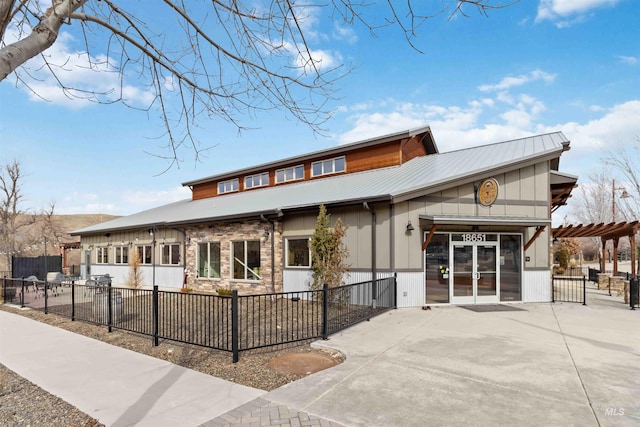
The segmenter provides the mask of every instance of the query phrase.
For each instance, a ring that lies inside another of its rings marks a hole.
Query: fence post
[[[325,283],[323,286],[323,292],[322,323],[322,336],[323,340],[328,340],[328,303],[329,299],[328,296],[328,292],[329,286]]]
[[[47,314],[48,314],[48,283],[46,279],[44,281],[44,296],[45,308],[44,313]]]
[[[153,284],[152,303],[152,314],[153,332],[152,330],[153,338],[153,345],[158,347],[159,343],[158,335],[159,331],[159,315],[158,292],[158,286]]]
[[[636,275],[636,278],[630,280],[629,291],[629,295],[630,309],[635,311],[635,305],[640,305],[640,285],[639,280]]]
[[[555,303],[555,277],[552,273],[552,282],[551,280],[552,288],[552,302]]]
[[[21,308],[24,308],[24,300],[25,286],[25,282],[24,277],[22,277],[21,282]]]
[[[107,318],[108,332],[111,333],[112,331],[112,287],[110,279],[107,284],[108,288],[107,289],[107,305],[108,303],[107,312]]]
[[[71,285],[71,301],[72,299],[71,306],[71,320],[74,321],[75,321],[75,282],[76,281],[72,280]]]
[[[396,310],[398,308],[397,305],[397,272],[394,272],[393,281],[393,298],[394,298],[393,302],[393,306]]]
[[[583,305],[586,305],[586,278],[583,274]]]
[[[231,306],[232,322],[232,347],[233,363],[237,363],[239,360],[239,327],[238,292],[236,288],[232,292]]]

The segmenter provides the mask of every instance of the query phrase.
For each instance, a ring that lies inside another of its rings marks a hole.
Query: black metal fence
[[[92,281],[81,285],[70,279],[57,283],[19,279],[3,279],[3,294],[6,302],[13,303],[76,320],[107,326],[110,332],[115,328],[150,336],[156,346],[163,339],[201,346],[231,352],[236,363],[241,351],[318,338],[323,338],[396,307],[397,277],[392,277],[331,288],[327,286],[320,290],[252,295],[239,295],[235,290],[231,296],[160,291],[156,285],[153,290],[111,287],[110,283],[99,285]]]
[[[586,304],[586,276],[562,276],[552,275],[552,302],[572,302]]]
[[[640,279],[636,277],[630,280],[630,284],[629,291],[630,289],[629,298],[630,306],[631,310],[635,310],[636,306],[640,307]]]

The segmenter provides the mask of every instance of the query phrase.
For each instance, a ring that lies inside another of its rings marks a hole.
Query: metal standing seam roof
[[[316,206],[320,204],[354,203],[359,201],[388,200],[394,203],[415,196],[416,192],[427,194],[442,186],[456,184],[461,180],[503,169],[519,167],[524,163],[558,156],[567,149],[569,142],[561,132],[546,134],[443,153],[434,154],[415,158],[401,165],[320,179],[258,189],[198,200],[187,199],[74,231],[74,235],[148,227],[158,225],[168,226],[255,216],[298,208]]]

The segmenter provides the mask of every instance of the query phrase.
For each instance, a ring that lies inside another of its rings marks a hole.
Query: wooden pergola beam
[[[524,249],[526,251],[540,235],[546,228],[546,226],[538,226],[535,233],[534,234],[529,241],[525,244]]]
[[[427,236],[422,246],[422,251],[424,252],[426,249],[430,241],[433,237],[437,228],[437,224],[433,224],[428,235]]]

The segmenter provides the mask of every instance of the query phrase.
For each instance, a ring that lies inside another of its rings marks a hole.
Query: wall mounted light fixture
[[[410,220],[409,219],[408,225],[407,223],[406,230],[407,232],[411,232],[415,230],[415,229]]]

